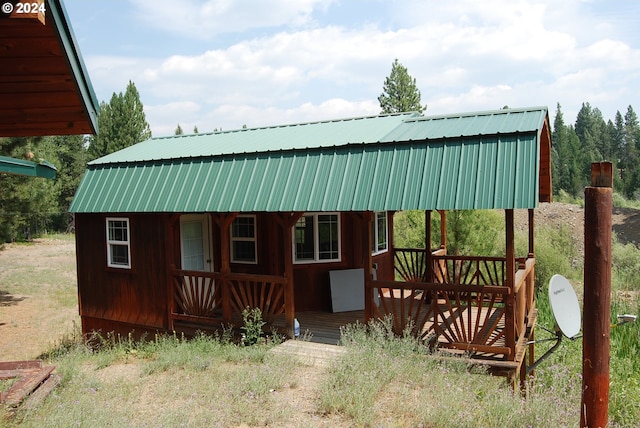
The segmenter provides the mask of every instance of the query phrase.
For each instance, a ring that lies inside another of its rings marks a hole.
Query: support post
[[[514,289],[515,287],[515,251],[514,228],[514,209],[505,209],[505,216],[506,264],[506,271],[505,284],[510,290],[506,300],[505,326],[506,330],[505,338],[506,346],[512,351],[507,359],[511,361],[515,360],[516,330],[516,326],[515,311],[516,305]]]
[[[609,371],[610,349],[610,323],[612,231],[612,189],[613,179],[611,162],[592,163],[591,172],[591,187],[585,188],[584,234],[585,259],[584,268],[583,372],[580,426],[594,428],[608,426]]]
[[[529,247],[528,258],[533,258],[535,251],[534,243],[535,229],[535,224],[534,209],[528,209],[528,233]]]
[[[446,250],[447,245],[447,241],[446,236],[447,220],[446,211],[442,210],[439,210],[441,220],[440,227],[440,237],[441,243],[440,248]]]
[[[222,276],[222,281],[221,294],[223,318],[225,322],[230,323],[232,318],[231,295],[230,289],[231,285],[228,280],[227,275],[231,272],[230,261],[230,244],[229,227],[238,214],[236,212],[231,214],[219,214],[213,215],[214,221],[218,227],[220,251],[220,272]]]
[[[281,227],[283,234],[283,260],[284,264],[283,268],[286,281],[285,286],[285,327],[288,338],[295,338],[295,307],[293,263],[293,244],[292,229],[303,214],[302,212],[294,212],[290,213],[284,213],[276,217]]]
[[[362,232],[364,239],[364,248],[365,250],[363,256],[364,278],[365,288],[364,292],[365,304],[365,323],[368,323],[374,316],[374,294],[371,282],[373,281],[372,270],[373,265],[371,248],[372,246],[372,235],[371,231],[373,218],[373,212],[367,211],[362,214]]]
[[[422,279],[423,282],[432,282],[433,274],[433,261],[432,251],[430,246],[431,240],[431,210],[425,210],[425,270],[424,275]]]

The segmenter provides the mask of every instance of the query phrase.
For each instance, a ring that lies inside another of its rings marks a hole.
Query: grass
[[[279,401],[275,406],[275,392],[296,387],[295,365],[284,357],[266,353],[270,345],[238,346],[218,338],[201,336],[188,340],[173,336],[158,336],[149,342],[141,343],[125,340],[115,342],[104,338],[105,346],[98,351],[90,351],[76,333],[49,352],[64,382],[37,410],[19,412],[9,426],[31,427],[52,426],[193,426],[282,425],[296,410]]]

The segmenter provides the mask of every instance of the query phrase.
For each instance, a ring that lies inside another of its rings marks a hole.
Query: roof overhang
[[[97,116],[99,105],[73,33],[68,17],[61,0],[42,0],[34,2],[20,2],[14,1],[3,2],[14,6],[11,14],[0,12],[0,25],[3,34],[0,42],[0,135],[5,137],[26,136],[97,134]],[[39,4],[46,10],[45,14],[18,14],[18,4],[33,6],[35,2]]]
[[[39,177],[50,179],[55,179],[57,170],[54,165],[46,161],[35,162],[0,156],[0,173],[26,176]]]

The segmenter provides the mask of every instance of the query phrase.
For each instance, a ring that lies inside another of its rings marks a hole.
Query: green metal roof
[[[174,159],[275,151],[304,149],[344,145],[350,143],[361,143],[378,141],[389,132],[403,122],[404,119],[419,116],[415,113],[356,118],[289,125],[242,129],[232,131],[153,138],[92,161],[88,165]]]
[[[49,179],[55,179],[57,170],[53,164],[43,160],[37,163],[30,161],[1,156],[0,157],[0,173],[48,178]]]
[[[71,207],[72,212],[103,212],[107,213],[154,212],[361,211],[370,210],[533,208],[538,205],[540,136],[543,126],[548,123],[546,107],[537,109],[501,110],[493,112],[420,118],[413,115],[384,116],[220,133],[191,137],[172,137],[148,141],[92,162],[87,170]],[[196,141],[193,146],[178,144],[185,141]]]

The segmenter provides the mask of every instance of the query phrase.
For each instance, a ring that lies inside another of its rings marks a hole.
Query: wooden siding
[[[106,256],[106,214],[76,214],[76,231],[79,299],[84,333],[92,330],[115,331],[125,334],[132,330],[152,332],[170,329],[169,317],[174,297],[168,293],[173,287],[173,269],[180,269],[180,214],[115,214],[108,217],[128,217],[130,222],[132,269],[107,268]],[[363,267],[365,255],[361,213],[341,213],[341,229],[342,261],[334,263],[293,264],[295,312],[314,310],[331,312],[331,301],[329,271]],[[231,263],[231,273],[242,274],[283,276],[285,272],[284,230],[278,221],[278,213],[256,213],[258,264]],[[230,232],[221,230],[212,215],[210,235],[213,249],[214,271],[220,272],[222,256],[221,234]],[[391,250],[372,257],[378,268],[378,279],[393,279],[393,256]],[[389,231],[392,231],[393,221],[391,212],[388,216]]]
[[[161,330],[166,329],[168,316],[167,299],[167,282],[165,253],[166,231],[166,215],[126,214],[130,222],[131,269],[108,268],[106,250],[106,215],[92,214],[76,214],[76,237],[78,268],[78,287],[80,307],[80,314],[83,319],[83,331],[87,332],[101,324],[96,320],[102,320]],[[90,324],[89,319],[94,319]]]

